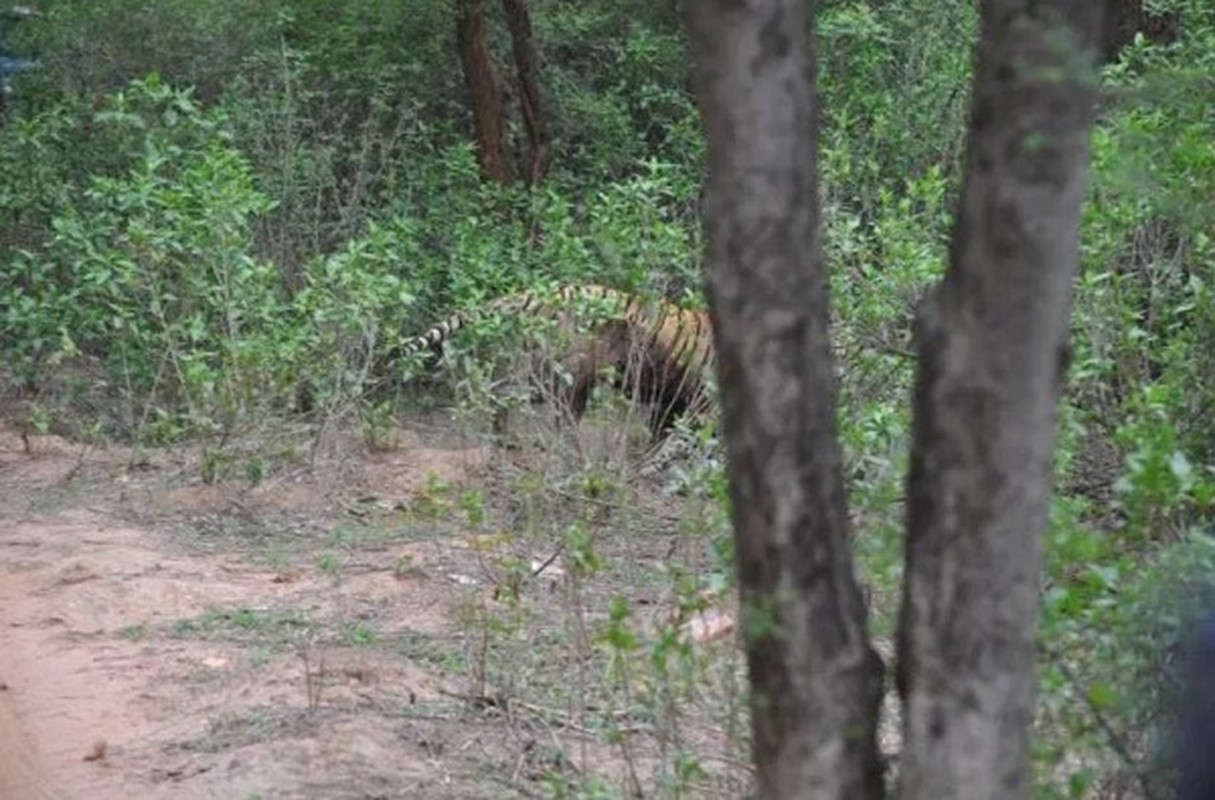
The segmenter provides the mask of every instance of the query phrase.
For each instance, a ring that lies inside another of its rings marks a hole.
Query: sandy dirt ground
[[[462,651],[451,619],[476,560],[459,542],[367,540],[336,547],[332,537],[346,519],[404,501],[428,481],[460,482],[484,465],[485,451],[474,446],[430,447],[415,438],[390,453],[370,456],[354,442],[356,457],[307,470],[285,471],[253,488],[204,485],[197,469],[154,453],[132,464],[130,451],[93,449],[49,435],[23,438],[14,426],[0,427],[0,796],[3,800],[169,798],[401,798],[521,796],[512,787],[534,766],[529,736],[471,717],[458,680],[441,663]],[[360,631],[373,629],[394,642],[416,637],[450,645],[441,658],[418,660],[386,646],[361,646]]]

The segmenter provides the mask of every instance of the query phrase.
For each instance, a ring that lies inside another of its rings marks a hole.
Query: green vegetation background
[[[451,7],[445,2],[278,0],[238,4],[215,0],[45,2],[46,15],[12,30],[10,44],[41,59],[42,69],[21,77],[0,130],[0,358],[5,391],[37,393],[30,424],[68,424],[77,436],[165,445],[202,437],[219,447],[242,430],[305,413],[379,421],[420,402],[389,379],[412,369],[392,359],[393,347],[443,314],[512,290],[561,282],[600,282],[699,302],[700,239],[698,197],[704,146],[689,86],[687,50],[673,3],[533,0],[532,11],[555,144],[552,173],[538,188],[490,185],[478,177]],[[1215,471],[1215,10],[1203,0],[1178,0],[1183,36],[1166,47],[1137,42],[1105,70],[1074,315],[1074,354],[1060,432],[1058,486],[1048,548],[1038,749],[1041,796],[1072,796],[1153,774],[1165,746],[1170,653],[1196,608],[1210,601]],[[963,152],[975,13],[969,1],[823,2],[817,29],[823,118],[819,146],[826,243],[841,354],[842,432],[849,455],[862,565],[876,589],[877,629],[888,631],[897,596],[901,552],[899,502],[909,424],[910,326],[917,295],[942,271]],[[491,13],[491,38],[506,76],[510,37]],[[469,385],[451,380],[426,387],[425,395]]]

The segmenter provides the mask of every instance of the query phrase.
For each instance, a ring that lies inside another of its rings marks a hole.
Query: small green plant
[[[393,573],[395,578],[402,580],[412,577],[419,577],[425,575],[418,566],[412,554],[404,553],[398,556],[395,561],[393,567]]]
[[[479,529],[484,525],[487,517],[487,512],[484,494],[480,489],[470,489],[462,493],[460,504],[470,528]]]
[[[129,641],[140,641],[146,638],[148,634],[147,623],[139,623],[125,626],[118,631],[119,636]]]
[[[208,447],[203,450],[201,466],[201,476],[204,484],[211,485],[224,480],[229,476],[232,464],[232,457],[230,453],[213,447]]]
[[[46,407],[38,403],[31,404],[28,414],[28,424],[33,431],[39,435],[45,435],[49,433],[53,417],[52,411]]]
[[[246,479],[250,485],[255,487],[261,483],[265,478],[267,473],[267,463],[262,457],[254,457],[247,462],[246,467]]]
[[[316,564],[318,571],[325,575],[335,582],[339,581],[342,573],[342,560],[336,555],[332,553],[325,553],[317,557]]]
[[[380,401],[363,410],[363,437],[369,450],[373,452],[384,452],[394,449],[397,443],[392,439],[395,425],[393,405],[386,401]]]
[[[347,626],[343,634],[344,641],[351,645],[361,647],[368,647],[373,645],[377,642],[378,637],[374,629],[362,623],[357,623]]]
[[[1116,483],[1122,505],[1126,510],[1131,528],[1149,538],[1155,538],[1168,531],[1171,525],[1196,513],[1206,513],[1215,506],[1215,474],[1195,467],[1185,455],[1168,411],[1178,405],[1166,393],[1166,386],[1146,386],[1134,404],[1132,415],[1119,431],[1119,437],[1128,452],[1126,473]]]
[[[410,511],[424,519],[435,520],[446,518],[452,508],[449,497],[453,488],[433,472],[429,472],[424,486],[414,495],[409,507]]]

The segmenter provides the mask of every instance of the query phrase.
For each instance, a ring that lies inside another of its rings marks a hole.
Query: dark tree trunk
[[[1140,28],[1143,16],[1143,0],[1108,0],[1108,11],[1102,33],[1102,54],[1105,61],[1112,61],[1123,47],[1132,42],[1135,34]]]
[[[541,181],[547,173],[551,158],[551,144],[545,107],[539,81],[539,59],[537,54],[526,0],[503,0],[503,8],[512,39],[512,45],[518,81],[521,113],[528,140],[527,169],[527,178],[529,185],[534,185]]]
[[[864,602],[853,572],[840,448],[836,437],[833,355],[829,334],[827,284],[819,246],[812,58],[805,0],[705,0],[686,4],[702,117],[708,134],[708,292],[716,334],[722,413],[743,612],[741,616],[750,677],[754,759],[760,797],[867,799],[880,796],[882,777],[874,733],[881,694],[882,665],[868,641]]]
[[[495,72],[486,34],[484,0],[457,0],[457,38],[469,95],[480,164],[486,176],[498,182],[508,182],[512,177],[505,151],[505,126],[501,88]]]
[[[1101,49],[1103,62],[1112,62],[1117,58],[1121,50],[1135,40],[1136,33],[1143,33],[1150,41],[1160,44],[1175,41],[1179,32],[1180,19],[1175,9],[1163,14],[1151,14],[1145,9],[1143,0],[1107,0],[1108,11],[1102,33]]]
[[[914,800],[1024,798],[1030,793],[1029,728],[1033,716],[1041,539],[1048,517],[1055,414],[1066,367],[1069,306],[1078,261],[1080,210],[1084,195],[1096,85],[1092,65],[1100,33],[1100,4],[1089,0],[984,0],[965,178],[946,277],[922,304],[916,332],[921,361],[916,388],[911,471],[908,486],[907,569],[899,634],[899,687],[904,703],[904,747],[901,760],[901,796]]]

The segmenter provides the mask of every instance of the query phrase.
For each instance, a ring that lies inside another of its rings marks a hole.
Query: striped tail
[[[606,301],[612,303],[612,313],[619,315],[626,313],[633,301],[628,294],[606,286],[592,285],[561,286],[551,292],[543,290],[531,291],[500,297],[482,306],[459,311],[434,325],[424,333],[408,340],[400,347],[400,355],[407,357],[438,347],[455,335],[461,328],[476,320],[495,313],[512,313],[524,315],[539,311],[551,311],[561,309],[580,299],[588,301]]]

